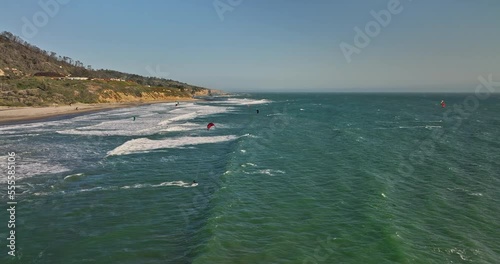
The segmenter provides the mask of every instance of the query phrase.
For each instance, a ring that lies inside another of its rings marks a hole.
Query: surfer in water
[[[259,110],[257,108],[256,113],[259,114]]]
[[[134,117],[133,115],[133,121],[137,120],[136,119],[135,115]]]
[[[442,108],[445,108],[446,106],[446,104],[444,100],[441,100],[441,104],[440,102]]]

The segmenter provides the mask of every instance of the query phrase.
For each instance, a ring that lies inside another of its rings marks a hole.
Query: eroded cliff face
[[[190,100],[197,96],[206,96],[210,94],[218,94],[219,91],[215,91],[197,87],[196,88],[186,87],[177,88],[173,87],[154,87],[128,82],[114,82],[94,80],[71,80],[43,77],[30,77],[15,79],[0,77],[0,105],[11,106],[46,106],[56,104],[87,103],[116,103],[139,102],[167,101]]]
[[[206,89],[199,91],[195,92],[194,96],[201,96],[218,95],[222,95],[227,94],[224,91],[212,89]]]
[[[129,93],[114,91],[110,89],[99,91],[98,98],[99,103],[108,103],[131,102],[137,102],[160,101],[190,100],[193,100],[192,96],[206,96],[210,93],[208,90],[204,90],[198,91],[193,92],[188,90],[181,94],[171,91],[151,92]],[[217,91],[216,94],[222,93],[221,91]]]
[[[159,101],[163,101],[186,100],[192,100],[191,96],[182,96],[169,94],[168,91],[164,92],[142,92],[139,94],[133,94],[121,92],[117,92],[112,90],[103,90],[99,95],[99,100],[98,98],[99,103],[108,103],[131,102],[138,102]]]

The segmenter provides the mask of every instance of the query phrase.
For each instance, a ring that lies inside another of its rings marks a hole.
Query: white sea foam
[[[404,129],[419,128],[425,128],[425,126],[410,126],[412,127],[404,126],[399,126],[400,129]]]
[[[483,196],[483,194],[479,192],[473,192],[469,190],[462,188],[447,188],[449,191],[465,193],[468,195],[473,196]]]
[[[0,134],[5,135],[13,135],[17,134],[24,135],[28,132],[31,133],[39,133],[53,130],[55,126],[56,127],[69,123],[69,121],[52,121],[48,122],[44,121],[46,122],[30,123],[26,124],[12,125],[0,126]]]
[[[277,174],[285,174],[285,172],[280,170],[264,169],[263,170],[259,170],[258,173],[265,174],[271,176],[275,176]]]
[[[152,135],[161,132],[184,131],[192,130],[197,127],[201,128],[204,125],[198,124],[192,127],[192,123],[178,124],[178,122],[183,121],[192,120],[196,118],[230,111],[232,108],[206,105],[187,104],[182,107],[174,109],[165,114],[154,113],[150,108],[142,109],[134,112],[130,111],[123,113],[115,113],[111,114],[121,116],[126,114],[129,117],[116,120],[106,120],[93,125],[80,127],[70,129],[55,131],[60,134],[81,135],[104,136],[137,136]],[[134,120],[129,116],[137,116],[139,113],[139,117]]]
[[[198,114],[197,112],[191,112],[189,113],[181,114],[181,115],[169,118],[158,123],[159,126],[163,126],[171,123],[176,121],[185,120],[190,120],[195,118],[199,115]]]
[[[81,189],[76,192],[79,192],[100,191],[112,190],[125,189],[135,189],[150,188],[154,188],[172,186],[182,187],[187,188],[194,187],[198,186],[198,183],[187,182],[181,181],[173,181],[169,182],[165,182],[157,184],[139,183],[132,185],[127,185],[119,187],[115,186],[105,187],[96,187],[88,189]]]
[[[286,174],[286,172],[281,170],[267,169],[262,169],[260,170],[249,172],[244,171],[245,174],[255,175],[256,174],[262,174],[270,176],[276,176],[278,174]],[[245,166],[244,166],[242,167],[247,167]]]
[[[389,127],[376,127],[372,129],[379,130],[398,129],[437,129],[442,128],[442,126],[438,126],[427,125],[423,126],[407,126]]]
[[[189,188],[198,186],[198,183],[187,182],[179,181],[172,181],[170,182],[165,182],[157,184],[151,184],[145,183],[141,184],[139,183],[132,185],[127,185],[119,187],[120,186],[113,186],[103,187],[99,186],[90,188],[86,188],[68,192],[64,191],[54,192],[38,192],[32,194],[38,196],[47,196],[57,194],[74,194],[90,192],[104,191],[123,190],[133,189],[152,188],[165,187],[174,186],[178,187]]]
[[[187,188],[194,187],[198,186],[198,183],[185,182],[181,181],[172,181],[170,182],[165,182],[158,184],[150,184],[146,183],[140,184],[140,183],[132,185],[128,185],[119,187],[115,186],[105,187],[96,187],[88,189],[81,189],[76,192],[79,192],[100,191],[112,190],[125,189],[132,189],[153,188],[170,186],[174,186]]]
[[[242,98],[244,99],[236,98],[229,98],[228,100],[222,101],[210,101],[211,104],[219,104],[238,105],[250,105],[267,104],[273,102],[271,101],[266,99],[262,99],[258,100],[252,99]]]
[[[76,174],[72,174],[64,177],[64,180],[68,179],[73,178],[79,177],[85,175],[82,173],[78,173]]]
[[[179,125],[168,127],[165,129],[160,130],[160,132],[174,132],[189,131],[194,130],[198,128],[199,130],[200,126],[201,125],[195,124],[194,126],[190,125],[183,124],[179,124]]]
[[[37,175],[50,174],[54,174],[69,171],[69,169],[53,162],[49,160],[43,161],[45,160],[41,160],[29,159],[26,158],[21,160],[16,159],[15,163],[16,169],[16,180],[20,180],[26,178],[32,177]],[[5,171],[7,170],[7,162],[1,162],[0,166],[0,170]],[[4,183],[7,182],[7,177],[0,177],[0,183]],[[6,157],[0,157],[0,161]]]
[[[411,122],[424,123],[441,123],[444,121],[442,120],[431,120],[429,121],[413,121]]]
[[[197,117],[198,116],[205,116],[215,114],[223,113],[234,110],[230,107],[218,106],[211,105],[197,104],[190,104],[185,107],[172,110],[171,113],[178,114],[188,114],[195,113]]]
[[[54,174],[69,171],[69,169],[58,164],[54,163],[50,161],[25,160],[25,162],[21,163],[19,170],[21,173],[28,177],[31,176],[39,175],[44,174]]]
[[[173,181],[171,182],[165,182],[155,185],[151,185],[151,187],[157,187],[170,186],[187,187],[194,187],[198,186],[198,183],[185,182],[181,181]]]
[[[0,127],[0,131],[17,130],[24,130],[22,131],[30,130],[34,128],[38,128],[47,126],[51,124],[52,123],[46,122],[40,122],[38,123],[30,123],[26,124],[12,125],[2,126]]]
[[[249,167],[247,166],[252,167],[257,167],[257,165],[252,163],[247,163],[239,165],[242,167]]]
[[[238,138],[237,136],[233,135],[229,135],[225,136],[201,137],[187,137],[169,138],[158,140],[153,140],[145,138],[140,138],[131,140],[126,142],[120,146],[111,151],[107,153],[108,156],[117,155],[123,155],[140,152],[145,152],[158,149],[178,148],[191,145],[196,145],[203,144],[224,142],[234,140]]]
[[[57,131],[56,132],[60,134],[83,135],[106,136],[114,135],[117,136],[124,136],[141,135],[145,134],[154,133],[156,130],[150,130],[150,128],[154,127],[157,122],[153,119],[138,119],[134,121],[128,118],[126,119],[116,120],[100,122],[100,123],[94,125],[88,126],[72,129]]]

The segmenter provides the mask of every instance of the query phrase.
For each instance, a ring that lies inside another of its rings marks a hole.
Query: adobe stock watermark
[[[358,27],[354,27],[354,32],[357,34],[354,36],[353,43],[354,45],[344,42],[340,42],[340,48],[348,64],[352,61],[352,54],[360,54],[364,48],[365,48],[370,44],[372,39],[376,37],[381,33],[382,29],[387,27],[391,22],[393,16],[401,13],[404,9],[400,1],[401,0],[390,0],[387,4],[387,9],[384,9],[377,12],[373,10],[370,11],[371,16],[375,19],[370,21],[365,25],[364,30]]]
[[[21,30],[22,36],[27,39],[31,39],[37,35],[39,31],[39,29],[45,27],[49,23],[50,19],[55,17],[59,12],[62,6],[66,5],[72,0],[39,0],[38,4],[41,10],[34,13],[30,20],[25,15],[21,19],[23,23]]]
[[[148,73],[150,77],[158,77],[165,78],[169,76],[170,74],[170,73],[166,71],[162,71],[160,65],[156,65],[155,69],[154,69],[149,65],[145,67],[145,68]]]
[[[224,21],[224,14],[229,11],[230,12],[234,11],[236,7],[242,4],[243,0],[214,0],[213,3],[214,8],[218,16],[221,21]]]
[[[7,239],[8,243],[7,244],[8,251],[8,255],[15,257],[16,255],[16,207],[17,203],[16,198],[16,165],[16,152],[8,152],[7,164],[8,186],[7,184],[8,194],[8,200],[7,204],[8,208],[9,219],[7,223],[7,227],[9,228],[9,231]]]
[[[443,121],[445,121],[451,125],[451,130],[455,131],[459,129],[463,123],[463,121],[471,117],[475,111],[479,108],[480,102],[489,98],[500,89],[500,82],[495,82],[491,73],[486,79],[483,75],[478,77],[479,83],[476,87],[474,94],[468,95],[461,104],[455,104],[447,109],[443,114]],[[397,169],[397,173],[385,174],[392,179],[392,183],[390,184],[390,188],[394,188],[395,183],[400,183],[405,180],[395,180],[402,176],[407,178],[412,176],[415,171],[415,167],[424,164],[427,159],[431,158],[434,154],[438,144],[442,144],[446,141],[447,137],[442,130],[437,129],[432,131],[429,138],[428,138],[417,143],[420,145],[401,161]],[[382,173],[378,172],[370,172],[370,174],[379,178]]]

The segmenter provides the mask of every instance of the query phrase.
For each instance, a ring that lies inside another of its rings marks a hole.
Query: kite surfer
[[[207,126],[207,130],[208,130],[212,127],[216,125],[215,124],[211,122],[211,124],[210,122]]]
[[[441,100],[441,104],[440,102],[442,108],[445,108],[446,106],[446,104],[444,100]]]

